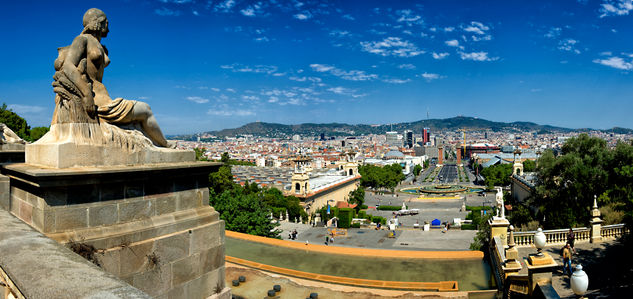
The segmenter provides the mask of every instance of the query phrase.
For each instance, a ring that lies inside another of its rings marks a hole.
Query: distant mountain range
[[[423,120],[412,122],[376,125],[359,124],[354,125],[339,123],[331,123],[323,124],[307,123],[295,125],[288,125],[273,123],[253,122],[237,128],[206,132],[208,134],[220,137],[229,137],[243,135],[252,135],[266,137],[285,137],[294,135],[309,136],[318,136],[322,133],[328,136],[354,136],[372,134],[383,134],[388,131],[396,131],[401,133],[405,130],[411,130],[416,134],[420,134],[424,128],[429,128],[432,132],[443,131],[452,131],[464,128],[473,130],[508,131],[535,131],[539,133],[546,133],[580,131],[589,131],[593,129],[574,129],[538,124],[530,122],[516,122],[508,123],[491,121],[473,117],[458,116],[453,118]],[[615,127],[612,129],[600,131],[622,134],[632,134],[633,130],[626,128]],[[195,135],[179,135],[171,138],[188,139],[194,138]]]

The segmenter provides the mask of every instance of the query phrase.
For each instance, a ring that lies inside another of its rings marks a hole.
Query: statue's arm
[[[76,37],[71,45],[68,49],[62,66],[62,70],[71,82],[75,84],[81,93],[82,93],[85,107],[89,109],[93,107],[94,105],[92,86],[88,80],[87,81],[88,76],[84,74],[86,65],[80,66],[86,62],[82,59],[87,59],[87,38],[81,35]],[[84,70],[80,70],[81,67]]]

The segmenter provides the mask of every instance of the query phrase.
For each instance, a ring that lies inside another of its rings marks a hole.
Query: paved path
[[[589,288],[587,295],[591,298],[620,298],[630,297],[630,292],[632,287],[630,280],[627,287],[622,285],[628,283],[622,281],[622,277],[618,271],[631,271],[631,261],[622,259],[630,259],[630,251],[620,245],[618,241],[611,240],[603,243],[586,243],[576,244],[576,252],[572,259],[572,267],[575,268],[578,263],[582,264],[584,270],[587,274],[589,278]],[[562,258],[560,254],[561,245],[559,246],[549,247],[543,250],[551,255],[560,266],[553,273],[553,286],[562,298],[577,298],[571,290],[569,277],[563,274],[562,267]],[[527,270],[525,266],[525,258],[530,254],[536,252],[536,248],[531,247],[519,248],[519,254],[522,260],[523,269],[521,273],[527,274]],[[620,297],[625,294],[625,297]]]

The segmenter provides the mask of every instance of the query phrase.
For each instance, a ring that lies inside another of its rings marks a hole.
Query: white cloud
[[[22,104],[10,104],[6,106],[8,107],[7,108],[18,114],[28,114],[39,113],[45,111],[46,108],[42,106],[20,105]]]
[[[273,65],[262,65],[248,66],[235,63],[236,64],[226,65],[222,65],[220,66],[221,68],[230,70],[233,72],[256,73],[260,73],[271,74],[275,75],[278,69],[278,67]]]
[[[257,2],[247,6],[247,7],[241,10],[240,11],[241,14],[248,17],[254,17],[258,15],[266,15],[266,12],[264,11],[264,7],[268,5],[263,2]]]
[[[443,78],[444,77],[440,75],[435,73],[428,73],[426,72],[420,75],[420,76],[426,80],[427,82],[431,82],[431,81]]]
[[[629,71],[633,70],[633,61],[630,60],[628,61],[620,57],[614,56],[606,59],[597,59],[593,60],[593,62],[614,68],[622,70]]]
[[[373,42],[360,42],[363,51],[384,56],[411,57],[413,57],[424,53],[424,51],[420,50],[412,43],[408,41],[402,39],[398,37],[388,37],[381,41]]]
[[[382,79],[382,81],[386,83],[397,84],[402,84],[407,83],[411,81],[410,79],[406,79],[390,78]]]
[[[218,107],[213,109],[209,109],[207,112],[208,115],[223,116],[238,116],[242,117],[247,116],[251,116],[255,115],[255,112],[250,110],[238,109],[233,109],[231,106],[227,105],[222,105]]]
[[[446,32],[452,32],[456,29],[453,27],[445,27],[444,30]]]
[[[534,88],[530,89],[530,92],[534,93],[539,92],[543,91],[542,90],[541,88]]]
[[[214,11],[218,12],[222,12],[226,13],[231,11],[231,10],[235,5],[236,4],[235,0],[228,0],[221,2],[216,5],[215,4]]]
[[[314,71],[319,72],[328,72],[333,75],[341,78],[345,80],[356,81],[369,81],[377,79],[379,77],[375,74],[369,74],[364,71],[357,70],[353,70],[347,71],[337,68],[333,66],[321,64],[311,64],[310,66]]]
[[[352,16],[348,14],[346,14],[341,17],[344,19],[350,20],[352,21],[356,19]]]
[[[339,37],[343,37],[348,35],[351,33],[348,31],[344,31],[336,29],[331,31],[330,31],[329,35],[332,36]]]
[[[562,29],[559,27],[552,27],[544,36],[551,39],[554,39],[559,37],[561,33]]]
[[[479,52],[475,52],[467,53],[463,52],[459,52],[461,60],[485,61],[494,61],[500,59],[497,57],[488,57],[488,52],[482,52],[484,51]]]
[[[327,89],[327,90],[336,94],[345,95],[351,94],[355,92],[355,90],[343,87],[334,87]]]
[[[441,53],[439,53],[433,52],[432,55],[433,58],[439,60],[443,59],[450,55],[450,54],[445,52]]]
[[[403,9],[405,10],[400,10],[396,11],[396,13],[398,17],[397,22],[403,22],[407,24],[409,26],[411,26],[415,24],[419,24],[423,23],[422,17],[418,15],[413,13],[412,11],[408,9]]]
[[[576,40],[568,38],[563,40],[559,41],[559,44],[558,49],[564,51],[572,52],[576,54],[580,54],[580,49],[579,51],[576,47],[579,42]]]
[[[249,101],[256,101],[260,99],[258,96],[252,95],[244,95],[243,94],[242,99]]]
[[[218,88],[211,88],[211,90],[215,92],[219,92],[221,90]]]
[[[449,40],[445,41],[445,44],[452,47],[456,47],[459,46],[459,41],[454,39],[453,40]]]
[[[411,70],[417,68],[412,64],[402,64],[397,67],[401,69],[406,69]]]
[[[209,99],[204,98],[197,96],[190,96],[185,98],[187,99],[185,100],[191,101],[195,103],[201,104],[209,102]]]
[[[599,12],[601,13],[600,18],[611,16],[619,16],[628,15],[631,10],[633,10],[633,0],[606,0],[601,6]]]
[[[309,11],[308,13],[307,11],[302,13],[298,13],[292,16],[295,17],[293,18],[300,20],[307,20],[313,17],[312,16]]]
[[[316,83],[318,83],[322,81],[322,79],[317,77],[308,77],[304,76],[300,77],[294,76],[292,76],[288,78],[288,79],[299,82],[303,82],[310,81]]]
[[[489,30],[489,27],[479,22],[473,21],[469,25],[463,28],[464,31],[473,33],[481,35],[485,34],[485,31]]]

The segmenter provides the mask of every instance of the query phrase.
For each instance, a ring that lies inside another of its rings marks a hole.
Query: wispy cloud
[[[424,51],[420,50],[412,43],[406,40],[404,40],[398,37],[388,37],[381,41],[367,42],[360,42],[363,51],[384,56],[411,57],[419,55],[424,53]]]
[[[379,77],[375,74],[371,74],[364,71],[358,70],[352,70],[348,71],[337,68],[334,66],[323,64],[311,64],[310,66],[314,71],[319,72],[325,72],[338,77],[345,80],[356,81],[369,81],[377,79]]]
[[[346,14],[342,16],[343,19],[350,20],[352,21],[356,19],[352,16],[348,14]]]
[[[459,41],[455,39],[451,40],[449,40],[445,41],[445,44],[452,47],[458,47],[459,45]]]
[[[257,2],[252,4],[251,4],[246,7],[240,11],[241,14],[248,17],[263,16],[269,15],[264,10],[267,5],[266,3],[262,2]]]
[[[554,39],[558,38],[561,34],[562,28],[558,27],[553,27],[548,30],[548,31],[544,36],[547,38]]]
[[[570,38],[568,38],[560,41],[559,40],[559,44],[557,48],[562,51],[566,51],[575,53],[576,54],[581,54],[580,50],[576,48],[578,43],[580,43],[578,41]]]
[[[393,84],[402,84],[407,83],[411,81],[410,79],[406,79],[390,78],[389,78],[382,79],[383,82]]]
[[[631,10],[633,10],[633,0],[607,0],[601,4],[599,11],[601,13],[600,18],[603,18],[609,16],[619,16],[628,15]]]
[[[430,73],[424,72],[424,73],[420,75],[420,76],[428,82],[439,79],[444,78],[444,77],[438,74],[434,73]]]
[[[403,69],[411,70],[417,68],[412,64],[402,64],[398,66],[398,68]]]
[[[163,8],[155,9],[154,11],[157,15],[164,16],[177,16],[181,15],[181,12],[179,10],[175,10],[169,9],[165,7],[161,7]]]
[[[423,23],[422,17],[419,15],[415,14],[412,10],[408,9],[403,9],[405,10],[400,10],[396,11],[397,18],[397,22],[407,24],[407,26],[410,26]]]
[[[445,58],[451,54],[445,52],[441,53],[439,53],[433,52],[432,55],[433,58],[437,60],[441,60]]]
[[[200,97],[198,96],[189,96],[185,98],[187,99],[186,100],[196,103],[201,104],[209,102],[209,99]]]
[[[464,26],[463,29],[464,31],[482,35],[486,34],[486,33],[490,28],[480,22],[473,21],[468,25]]]
[[[312,18],[312,14],[310,12],[306,11],[299,13],[293,15],[294,18],[300,20],[307,20],[311,18]]]
[[[248,116],[252,116],[256,114],[255,111],[236,108],[230,105],[225,104],[221,104],[223,105],[220,105],[215,108],[209,109],[207,112],[208,115],[221,116],[236,116],[241,117]]]
[[[214,6],[214,11],[218,12],[222,12],[226,13],[230,12],[235,5],[236,4],[235,0],[226,0],[219,3]]]
[[[18,114],[30,114],[39,113],[45,111],[46,109],[45,107],[41,106],[24,105],[18,104],[11,104],[7,105],[7,108]]]
[[[621,57],[615,56],[609,57],[605,59],[596,59],[592,61],[595,63],[622,70],[629,71],[633,70],[633,59],[630,57],[633,56],[633,55],[629,55],[629,57],[625,60],[626,59]]]
[[[497,57],[490,57],[488,56],[488,52],[482,52],[484,51],[478,52],[470,52],[472,53],[461,52],[461,51],[457,53],[459,53],[462,60],[483,61],[494,61],[500,59]]]
[[[238,64],[232,64],[230,65],[221,65],[220,67],[223,69],[231,70],[232,72],[255,73],[262,73],[275,75],[280,73],[277,73],[278,67],[273,65],[261,65],[249,66]]]

